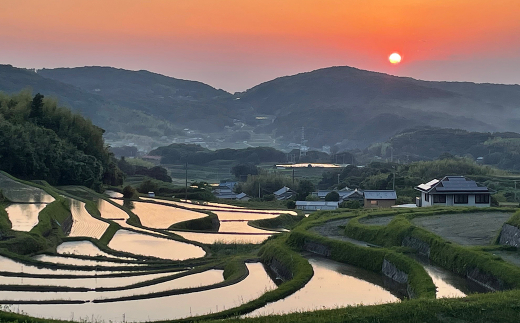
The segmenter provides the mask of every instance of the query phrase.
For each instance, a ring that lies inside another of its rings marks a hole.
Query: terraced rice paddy
[[[17,203],[50,203],[54,201],[54,198],[43,190],[39,188],[27,185],[14,180],[5,175],[0,173],[0,187],[4,196],[12,202]]]
[[[65,264],[77,266],[99,266],[108,267],[129,266],[143,266],[144,264],[127,263],[104,261],[93,260],[87,259],[83,259],[68,257],[57,256],[45,255],[39,255],[32,258],[39,261],[60,264]]]
[[[130,297],[138,295],[150,295],[157,293],[178,289],[182,289],[207,286],[223,281],[222,270],[209,270],[205,272],[189,275],[164,282],[142,287],[111,291],[104,291],[52,292],[20,291],[0,291],[0,299],[2,303],[7,303],[10,301],[30,301],[39,302],[52,300],[57,301],[63,300],[70,301],[89,301],[115,299],[125,297]]]
[[[36,203],[34,204],[13,204],[9,205],[6,209],[10,220],[12,224],[12,229],[16,231],[23,231],[27,232],[37,225],[39,221],[38,218],[39,212],[45,208],[48,204],[42,204]]]
[[[177,241],[148,235],[125,230],[119,230],[113,237],[108,246],[115,250],[146,256],[150,256],[164,259],[177,260],[186,260],[186,259],[203,257],[206,253],[201,247]]]
[[[65,242],[57,246],[57,252],[60,254],[68,254],[75,255],[92,256],[90,257],[98,256],[102,256],[106,257],[117,258],[114,256],[109,254],[102,251],[89,241],[71,241],[69,242]]]
[[[422,227],[450,241],[463,245],[475,245],[475,246],[492,244],[494,240],[497,236],[503,224],[510,218],[511,214],[504,212],[483,212],[479,213],[447,214],[442,215],[418,217],[411,220],[414,224]]]
[[[129,217],[129,215],[123,210],[118,207],[107,201],[102,199],[98,199],[97,202],[97,206],[102,218],[106,219],[117,220],[124,220],[126,221]]]
[[[266,240],[271,234],[233,234],[207,233],[203,233],[184,231],[170,231],[188,240],[194,241],[206,244],[220,243],[229,244],[239,243],[243,244],[250,243],[255,244],[259,244]]]
[[[100,220],[93,218],[88,212],[85,207],[85,203],[72,199],[71,200],[71,210],[73,222],[71,230],[68,236],[75,237],[89,237],[99,239],[103,235],[107,228],[108,228],[109,224]]]
[[[112,274],[115,272],[109,271],[102,271],[82,270],[75,270],[53,269],[39,267],[30,265],[26,265],[15,261],[6,257],[0,256],[0,276],[2,272],[7,273],[18,273],[22,274],[43,275],[84,276],[88,276],[105,275]]]
[[[280,314],[292,312],[311,311],[319,309],[335,308],[360,304],[367,305],[397,302],[400,300],[389,291],[382,287],[384,284],[382,276],[359,268],[343,264],[323,258],[311,258],[309,259],[314,271],[314,275],[310,281],[300,290],[284,299],[269,304],[248,314],[247,317],[251,317],[275,314]]]
[[[133,207],[132,212],[138,216],[143,226],[151,228],[162,229],[167,229],[173,224],[185,221],[206,217],[207,214],[174,207],[151,203],[141,202],[133,202]]]
[[[117,322],[127,321],[131,322],[175,319],[180,318],[217,312],[241,305],[260,296],[267,291],[276,287],[260,263],[247,264],[249,275],[239,283],[220,288],[185,294],[169,296],[158,298],[105,303],[61,304],[15,305],[14,310],[19,310],[32,316],[71,320],[77,320],[86,319],[94,321]]]

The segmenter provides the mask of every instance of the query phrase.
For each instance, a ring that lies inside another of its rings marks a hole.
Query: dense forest
[[[459,129],[426,128],[410,129],[398,134],[386,142],[373,145],[360,154],[359,158],[364,160],[377,156],[408,162],[422,160],[433,160],[443,155],[447,156],[451,155],[469,158],[475,160],[480,157],[483,164],[491,165],[503,169],[520,171],[520,134],[512,132],[494,133],[471,132]]]
[[[216,160],[233,160],[242,163],[252,163],[256,164],[264,162],[284,162],[287,158],[285,153],[270,147],[254,147],[243,149],[222,149],[213,151],[194,144],[171,144],[171,145],[157,148],[148,154],[162,156],[161,163],[165,164],[186,163],[200,165]]]
[[[18,94],[10,95],[0,93],[0,169],[20,178],[29,179],[42,179],[54,185],[61,185],[80,184],[99,190],[102,184],[120,185],[123,179],[123,175],[105,144],[102,137],[104,130],[94,125],[87,119],[78,114],[72,113],[69,109],[57,106],[56,101],[48,99],[39,93],[33,97],[29,92],[25,91]]]

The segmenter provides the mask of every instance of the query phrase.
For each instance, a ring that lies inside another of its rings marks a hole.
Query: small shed
[[[364,190],[364,207],[367,208],[391,207],[396,204],[397,196],[395,190]]]
[[[155,193],[151,191],[149,192],[148,193],[148,197],[150,198],[154,198],[155,197]]]

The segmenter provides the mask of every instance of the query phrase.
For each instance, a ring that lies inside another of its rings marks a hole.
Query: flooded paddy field
[[[70,199],[71,203],[71,210],[73,221],[72,227],[69,236],[74,237],[91,237],[97,239],[101,238],[101,237],[109,226],[109,224],[95,218],[87,211],[85,207],[85,203],[78,201],[79,200]]]
[[[169,239],[156,237],[141,233],[138,233],[126,230],[118,230],[108,245],[112,249],[139,255],[147,256],[151,256],[164,259],[177,260],[184,260],[194,258],[199,258],[205,256],[205,251],[200,247],[190,244]]]
[[[164,282],[142,287],[112,291],[95,291],[73,292],[47,292],[25,291],[2,291],[0,285],[0,300],[6,303],[9,301],[33,301],[37,302],[53,300],[57,301],[62,300],[88,301],[114,299],[124,297],[130,297],[140,295],[145,295],[173,290],[190,288],[207,286],[218,283],[223,281],[223,270],[209,270],[204,272],[194,274],[181,277]]]
[[[48,204],[35,203],[33,204],[11,204],[5,209],[8,214],[10,220],[12,224],[12,229],[16,231],[23,231],[27,232],[37,225],[39,221],[38,216],[39,216],[39,212],[45,208]]]
[[[39,188],[27,185],[14,180],[5,175],[0,173],[0,187],[4,196],[12,202],[17,203],[50,203],[54,201],[54,198],[43,190]]]
[[[272,234],[237,234],[215,233],[205,233],[185,231],[170,231],[188,240],[194,241],[206,244],[220,243],[229,244],[239,243],[240,244],[259,244],[266,240]]]
[[[127,258],[117,257],[109,254],[102,251],[92,243],[89,241],[68,241],[61,244],[57,246],[57,250],[58,254],[68,254],[75,255],[92,256],[90,257],[98,256],[102,256],[112,258],[125,259],[129,259]]]
[[[32,258],[39,261],[60,264],[64,264],[78,266],[100,266],[107,267],[130,266],[142,266],[147,264],[130,263],[118,262],[102,261],[86,259],[75,258],[69,257],[56,256],[46,255],[38,255]]]
[[[311,311],[319,309],[330,309],[361,304],[366,305],[399,302],[400,299],[384,288],[384,281],[382,275],[367,271],[360,268],[333,261],[325,258],[313,257],[309,257],[308,259],[314,270],[314,275],[308,283],[300,290],[284,299],[271,303],[248,314],[247,317],[263,316],[267,315],[306,311]]]
[[[130,217],[129,216],[125,211],[121,209],[107,201],[102,199],[98,199],[97,202],[97,206],[100,213],[101,217],[105,219],[118,220],[126,220]]]
[[[89,268],[88,270],[75,270],[53,269],[23,264],[6,257],[0,256],[0,272],[19,273],[23,274],[44,275],[52,275],[87,276],[106,275],[114,273],[113,271],[94,271]]]
[[[173,224],[189,220],[202,218],[208,216],[207,214],[188,210],[176,207],[144,202],[136,202],[132,202],[133,207],[132,212],[138,216],[143,226],[151,228],[162,229],[167,229]]]
[[[238,283],[225,287],[198,292],[149,299],[102,303],[62,304],[12,305],[12,311],[22,311],[30,316],[68,320],[82,320],[122,322],[126,321],[131,322],[175,319],[217,312],[238,306],[259,297],[265,292],[277,288],[261,264],[257,263],[247,264],[249,275],[243,280]]]
[[[55,276],[55,278],[40,278],[24,277],[0,276],[0,291],[1,289],[1,285],[16,285],[39,286],[52,286],[71,287],[95,289],[101,287],[106,288],[121,287],[135,284],[167,276],[170,276],[176,273],[166,272],[168,273],[146,274],[121,277],[103,277],[81,278],[59,278],[59,276]],[[179,271],[177,273],[180,273],[184,271]]]
[[[464,245],[487,245],[492,244],[499,233],[504,223],[510,218],[511,214],[504,212],[478,212],[474,213],[450,214],[431,216],[417,217],[412,220],[412,223],[436,234],[449,241]]]

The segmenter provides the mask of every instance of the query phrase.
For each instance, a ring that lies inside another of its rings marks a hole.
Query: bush
[[[137,191],[141,193],[156,192],[159,190],[159,185],[153,181],[151,180],[147,180],[143,182],[138,186]]]
[[[132,186],[128,185],[124,187],[122,193],[124,198],[132,198],[136,196],[137,195],[137,191]]]
[[[330,192],[325,196],[325,201],[339,201],[339,199],[340,197],[338,192],[334,191]]]
[[[357,209],[361,208],[362,206],[362,204],[358,201],[354,200],[352,201],[344,201],[340,204],[340,208]]]
[[[287,201],[287,205],[286,203],[288,209],[295,209],[296,207],[296,202],[292,200]]]

